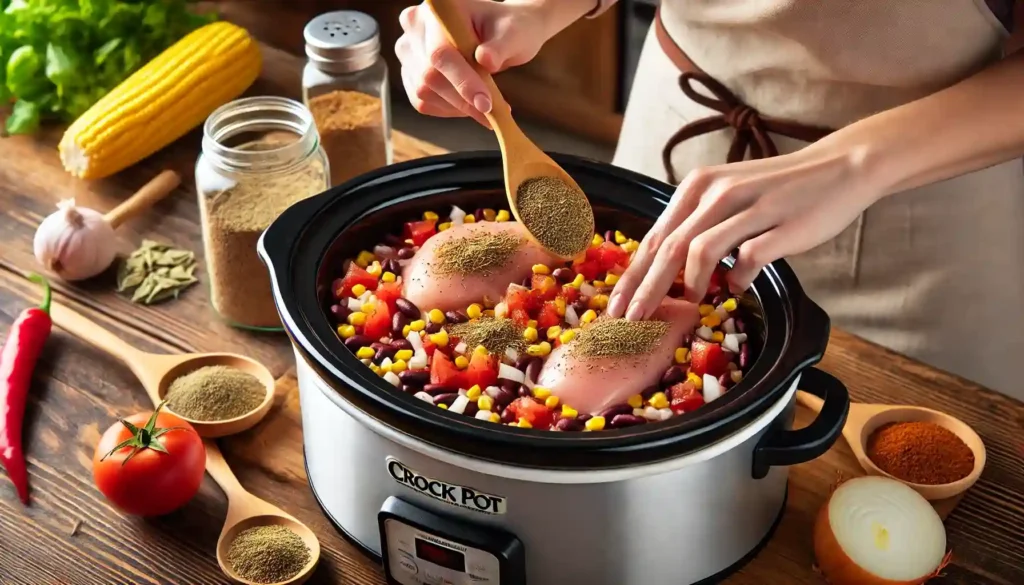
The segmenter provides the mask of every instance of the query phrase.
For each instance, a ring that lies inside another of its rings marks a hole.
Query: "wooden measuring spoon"
[[[959,495],[974,485],[980,476],[986,462],[986,451],[982,440],[970,426],[950,415],[923,407],[852,403],[843,431],[843,435],[851,450],[862,467],[870,474],[889,477],[906,484],[931,501],[947,499]],[[973,451],[975,460],[974,468],[967,477],[952,483],[931,485],[903,481],[885,472],[876,466],[866,454],[867,440],[877,428],[891,422],[931,422],[952,431]],[[824,401],[809,393],[798,390],[796,402],[814,412],[820,412]]]
[[[507,198],[513,215],[529,230],[530,226],[522,220],[517,203],[519,186],[528,179],[540,177],[553,177],[578,190],[582,191],[570,175],[524,134],[512,117],[509,105],[502,95],[492,76],[478,64],[474,55],[479,42],[468,21],[457,3],[450,0],[426,0],[430,7],[445,30],[448,39],[470,64],[483,80],[491,96],[492,110],[486,116],[497,136],[502,154]],[[563,257],[565,261],[573,257]]]
[[[265,399],[255,410],[236,418],[220,421],[197,421],[175,413],[193,426],[198,433],[205,438],[217,438],[245,431],[261,421],[266,415],[272,405],[276,380],[268,369],[260,363],[245,356],[227,353],[213,353],[170,355],[154,354],[140,351],[91,321],[65,306],[54,303],[51,307],[52,322],[59,327],[120,359],[137,376],[154,404],[160,404],[171,383],[179,377],[204,366],[230,366],[249,373],[259,379],[266,389]]]

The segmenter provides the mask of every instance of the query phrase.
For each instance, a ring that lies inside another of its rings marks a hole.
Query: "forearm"
[[[598,10],[602,10],[616,1],[614,0],[518,0],[522,2],[539,6],[545,13],[545,19],[550,25],[547,30],[547,37],[551,37],[580,19]]]
[[[1024,51],[1007,58],[953,86],[924,98],[864,119],[834,133],[812,146],[810,150],[824,149],[852,157],[863,178],[876,184],[879,197],[943,180],[1009,160],[1024,154]]]

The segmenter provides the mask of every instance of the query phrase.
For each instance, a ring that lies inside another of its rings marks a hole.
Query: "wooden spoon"
[[[490,74],[479,65],[474,54],[480,43],[457,3],[452,0],[426,0],[444,29],[448,39],[482,78],[488,89],[492,102],[492,110],[486,116],[497,136],[502,154],[507,198],[513,215],[529,230],[530,226],[521,219],[518,204],[519,186],[528,179],[540,177],[553,177],[578,190],[582,191],[572,177],[526,136],[512,118],[510,107]],[[566,261],[573,257],[560,256]]]
[[[259,379],[266,391],[265,398],[255,410],[236,418],[219,421],[197,421],[175,413],[193,426],[203,438],[217,438],[245,431],[261,421],[269,411],[273,400],[275,385],[275,379],[268,369],[260,363],[245,356],[226,353],[210,353],[175,355],[152,354],[138,350],[81,315],[64,306],[54,303],[51,307],[51,316],[54,324],[118,358],[128,366],[141,382],[154,404],[159,404],[174,380],[192,371],[207,366],[229,366],[250,373]]]
[[[947,414],[923,407],[874,404],[854,404],[850,408],[847,420],[843,429],[843,435],[861,466],[870,474],[889,477],[906,484],[931,501],[947,499],[959,495],[974,485],[980,476],[986,462],[986,451],[982,440],[972,428],[965,423]],[[952,431],[973,451],[975,460],[973,471],[966,477],[953,483],[930,485],[904,481],[885,472],[876,466],[866,454],[867,440],[877,428],[891,422],[931,422]],[[824,402],[819,398],[806,392],[800,391],[796,394],[798,403],[814,412],[820,412]]]

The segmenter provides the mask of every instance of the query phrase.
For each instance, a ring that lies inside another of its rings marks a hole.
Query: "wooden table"
[[[0,584],[9,585],[189,584],[200,585],[226,583],[213,556],[227,501],[209,478],[191,504],[166,517],[146,521],[117,514],[93,486],[90,461],[100,433],[119,417],[152,408],[131,372],[112,358],[56,329],[39,364],[28,408],[25,433],[31,485],[32,506],[23,508],[5,475],[0,471]],[[292,513],[313,528],[323,543],[323,559],[311,583],[383,584],[382,570],[336,534],[313,500],[303,469],[298,398],[292,371],[292,353],[284,335],[248,335],[216,321],[203,286],[196,286],[177,301],[151,308],[136,306],[112,292],[112,274],[79,286],[56,284],[56,298],[145,350],[165,352],[198,351],[236,351],[264,361],[279,378],[276,404],[265,422],[249,432],[219,441],[226,457],[245,487]],[[847,383],[855,400],[926,405],[954,414],[975,427],[987,444],[989,459],[983,478],[947,519],[948,537],[956,559],[939,583],[1024,585],[1024,464],[1021,451],[1024,404],[911,361],[836,330],[823,366]],[[38,303],[39,290],[20,275],[37,267],[31,252],[35,227],[61,197],[75,196],[80,204],[107,211],[163,168],[171,167],[186,177],[185,185],[150,213],[121,227],[121,251],[130,252],[144,236],[198,251],[202,249],[191,171],[199,144],[199,133],[192,133],[155,156],[109,180],[88,184],[72,179],[61,169],[54,150],[61,131],[55,128],[36,138],[0,139],[0,336],[24,307]],[[754,561],[727,582],[731,585],[818,585],[824,582],[812,569],[811,521],[840,470],[848,475],[858,468],[842,441],[823,459],[793,468],[789,509],[773,541]],[[295,93],[296,59],[269,50],[266,74],[257,90]],[[395,142],[399,160],[437,153],[437,148],[398,133]]]

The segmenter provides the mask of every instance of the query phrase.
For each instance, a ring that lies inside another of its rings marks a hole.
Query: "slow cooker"
[[[781,260],[765,268],[744,296],[757,316],[754,333],[760,344],[759,355],[744,380],[720,398],[694,412],[659,423],[591,433],[562,433],[489,423],[436,408],[396,389],[368,369],[344,346],[327,316],[332,282],[345,261],[427,210],[446,211],[453,203],[465,209],[504,206],[502,159],[496,151],[438,156],[389,166],[291,206],[262,236],[258,249],[272,276],[277,308],[295,349],[308,481],[326,516],[349,541],[382,562],[389,583],[400,584],[595,585],[712,583],[737,570],[769,540],[786,507],[788,466],[812,460],[827,451],[839,436],[850,404],[845,386],[832,376],[811,367],[823,357],[829,334],[828,316],[804,294],[792,270]],[[637,239],[649,229],[674,192],[670,185],[595,161],[553,155],[590,197],[599,230],[618,229]],[[824,398],[824,408],[812,425],[793,430],[797,386]]]

